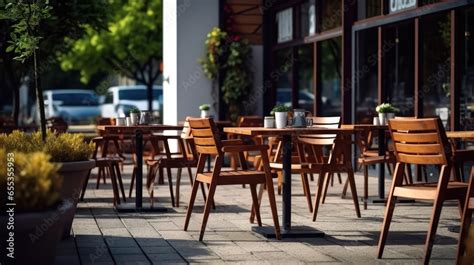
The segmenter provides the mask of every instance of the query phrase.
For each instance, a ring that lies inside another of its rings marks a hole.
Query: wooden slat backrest
[[[298,137],[299,141],[306,144],[317,145],[332,145],[336,137],[336,134],[315,134],[313,135],[302,135]],[[313,127],[330,128],[340,128],[341,121],[341,117],[310,117],[313,121]]]
[[[189,159],[197,159],[197,153],[193,137],[191,131],[191,127],[190,127],[188,119],[191,117],[187,117],[186,120],[183,125],[183,129],[181,133],[181,137],[183,145],[184,150],[186,155]]]
[[[239,118],[238,127],[263,127],[263,118],[260,116],[242,116]]]
[[[199,119],[191,118],[193,119],[188,119],[189,125],[191,129],[191,133],[193,137],[196,150],[199,154],[206,154],[215,155],[220,153],[221,148],[221,144],[218,138],[218,133],[217,128],[215,124],[212,119]]]
[[[405,118],[403,119],[393,119],[389,120],[389,126],[394,144],[394,148],[398,163],[399,162],[410,164],[431,165],[446,165],[451,152],[451,147],[447,139],[445,131],[440,119],[436,118],[414,119]]]

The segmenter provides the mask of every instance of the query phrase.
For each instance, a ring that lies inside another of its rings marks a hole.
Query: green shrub
[[[279,112],[289,112],[291,109],[287,106],[283,104],[278,104],[272,109],[272,113]]]
[[[50,162],[51,156],[43,152],[37,152],[25,153],[16,151],[12,152],[13,156],[7,156],[7,151],[4,149],[0,149],[0,165],[1,175],[6,177],[10,167],[14,169],[13,173],[14,179],[14,201],[16,204],[15,209],[20,212],[29,211],[41,211],[52,207],[60,201],[60,192],[62,184],[62,177],[58,174],[59,164]],[[7,186],[9,186],[7,181],[12,180],[2,176],[0,180],[0,190],[2,190],[2,202],[7,201]],[[0,208],[6,207],[3,202]]]

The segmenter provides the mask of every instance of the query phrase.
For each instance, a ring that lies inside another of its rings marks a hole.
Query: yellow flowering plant
[[[60,192],[63,178],[58,173],[60,165],[50,162],[51,156],[43,152],[33,152],[29,153],[17,152],[7,152],[3,147],[0,151],[0,167],[1,175],[9,177],[0,177],[0,190],[5,191],[11,190],[10,186],[14,186],[14,192],[13,199],[16,204],[15,210],[22,212],[31,211],[40,211],[48,209],[52,207],[58,203],[60,199]],[[2,201],[6,202],[8,193],[2,191]],[[6,207],[4,203],[0,207]]]

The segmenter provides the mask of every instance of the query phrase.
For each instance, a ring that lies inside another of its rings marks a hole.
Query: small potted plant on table
[[[395,117],[395,113],[398,113],[400,110],[389,103],[382,103],[376,107],[376,111],[378,112],[379,120],[379,124],[382,125],[386,125],[389,118],[390,119],[391,119]]]
[[[1,176],[8,176],[0,179],[0,190],[4,191],[0,194],[1,202],[0,222],[6,233],[7,237],[0,245],[6,244],[7,255],[4,260],[5,262],[9,257],[14,264],[54,264],[56,248],[64,228],[64,214],[71,211],[73,204],[61,199],[61,190],[63,177],[58,172],[60,165],[50,162],[51,156],[43,152],[32,152],[28,153],[16,152],[9,152],[4,149],[0,149],[0,166]]]
[[[278,104],[273,108],[272,112],[275,116],[275,122],[276,128],[281,129],[286,127],[288,118],[288,113],[290,110],[290,108],[282,104]]]
[[[131,125],[137,125],[139,124],[140,114],[140,110],[138,108],[134,107],[132,108],[131,108],[129,112]]]
[[[199,108],[201,112],[201,118],[205,118],[209,117],[210,105],[208,104],[203,104],[199,106]]]

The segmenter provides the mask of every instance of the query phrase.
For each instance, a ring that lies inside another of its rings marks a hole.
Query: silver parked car
[[[69,124],[89,124],[94,123],[95,119],[101,115],[98,97],[94,91],[78,89],[63,89],[61,90],[49,90],[43,92],[45,105],[46,118],[57,117],[61,117]]]

